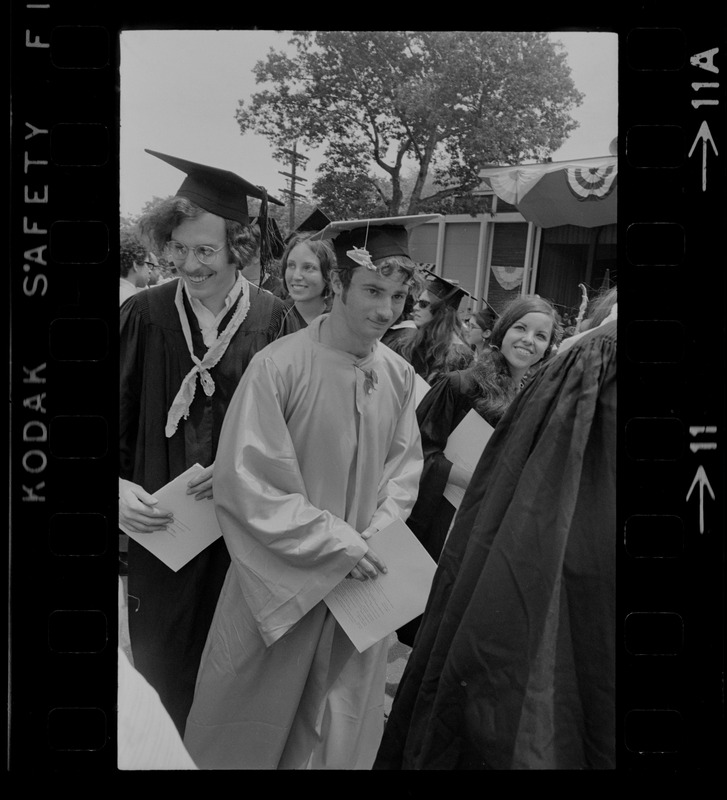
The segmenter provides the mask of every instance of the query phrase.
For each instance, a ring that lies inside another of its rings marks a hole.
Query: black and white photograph
[[[547,22],[534,12],[501,27],[495,13],[472,30],[283,30],[241,26],[233,13],[87,8],[84,0],[13,5],[11,102],[10,455],[8,770],[113,771],[120,782],[159,773],[302,770],[325,774],[449,771],[650,773],[705,772],[719,760],[724,662],[724,309],[727,293],[718,245],[725,167],[724,14],[689,25],[670,4],[645,4],[608,24]]]
[[[204,31],[123,31],[120,44],[121,366],[121,648],[124,661],[152,687],[181,761],[203,769],[609,769],[614,767],[615,463],[618,122],[616,34],[603,32]],[[217,537],[177,566],[171,556],[199,531],[157,494],[184,473],[189,495],[208,508]],[[402,520],[432,567],[426,573],[388,570],[380,553],[389,524]],[[120,695],[119,767],[155,767],[144,739],[126,734],[125,723],[150,728],[126,712]],[[192,49],[208,54],[203,62],[175,57]],[[347,595],[334,605],[329,596],[341,582]],[[395,616],[406,598],[418,594],[407,613]],[[241,244],[228,255],[233,229]],[[407,588],[396,600],[388,584]]]

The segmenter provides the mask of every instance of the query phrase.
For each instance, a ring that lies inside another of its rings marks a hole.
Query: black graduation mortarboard
[[[312,239],[333,239],[333,244],[338,264],[353,263],[362,263],[349,257],[348,253],[354,250],[365,250],[373,261],[390,256],[401,256],[410,257],[408,248],[409,232],[412,228],[443,217],[439,213],[407,216],[331,222],[320,232],[313,234]]]
[[[268,195],[264,187],[256,186],[232,172],[147,149],[146,152],[188,174],[175,195],[185,197],[207,211],[224,218],[237,221],[245,225],[250,224],[246,198],[251,197],[283,206],[282,202]]]
[[[318,208],[316,208],[296,227],[295,232],[301,233],[314,232],[322,230],[332,221],[327,215]]]
[[[430,270],[422,268],[420,271],[420,278],[425,290],[434,295],[445,304],[457,309],[463,297],[467,295],[471,297],[470,293],[459,286],[437,275]]]

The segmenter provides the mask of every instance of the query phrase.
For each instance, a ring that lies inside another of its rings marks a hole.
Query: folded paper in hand
[[[381,557],[388,571],[365,581],[344,578],[324,599],[324,601],[360,653],[424,612],[437,564],[402,520],[395,520],[392,524],[372,535],[367,541],[376,554]]]
[[[222,535],[215,513],[213,498],[197,500],[194,495],[187,495],[187,483],[204,469],[200,464],[196,464],[153,494],[160,501],[156,507],[173,513],[173,520],[165,531],[158,531],[150,533],[138,533],[121,524],[120,528],[131,538],[158,558],[174,571],[177,571]]]

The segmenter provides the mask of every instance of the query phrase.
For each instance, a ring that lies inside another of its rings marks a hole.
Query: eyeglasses
[[[159,265],[149,261],[146,261],[143,263],[151,269],[156,269]]]
[[[177,262],[181,262],[185,261],[190,249],[192,249],[198,261],[203,264],[208,264],[213,262],[217,253],[223,249],[225,245],[215,249],[208,245],[201,245],[191,248],[181,243],[171,239],[165,246],[165,251],[168,257]]]
[[[427,309],[431,305],[431,301],[425,300],[416,300],[414,304],[416,306],[418,306],[423,309]]]

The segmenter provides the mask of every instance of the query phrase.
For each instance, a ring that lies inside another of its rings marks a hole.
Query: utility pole
[[[304,162],[308,161],[308,157],[302,155],[297,152],[297,143],[294,143],[292,149],[282,148],[282,151],[290,156],[291,172],[287,172],[279,171],[279,174],[286,176],[289,180],[289,187],[279,191],[290,199],[289,212],[289,230],[293,232],[295,221],[295,198],[305,199],[305,196],[296,192],[296,186],[298,182],[305,182],[308,180],[302,177],[297,174],[298,162],[303,162],[301,165],[304,170]]]

